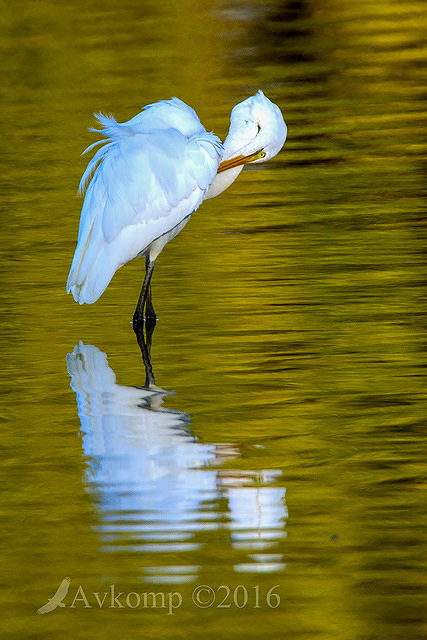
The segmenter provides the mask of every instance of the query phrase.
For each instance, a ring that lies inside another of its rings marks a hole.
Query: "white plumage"
[[[246,163],[266,160],[280,150],[286,138],[286,127],[279,108],[268,100],[261,91],[233,108],[229,133],[223,147],[218,137],[204,129],[194,110],[177,98],[150,105],[126,123],[119,123],[113,118],[100,114],[96,116],[103,128],[99,132],[106,138],[89,146],[86,152],[103,143],[89,163],[80,183],[81,193],[87,187],[81,215],[77,245],[66,288],[80,304],[95,302],[103,292],[118,268],[138,255],[147,255],[147,272],[134,320],[134,326],[141,323],[145,304],[150,305],[151,318],[155,317],[149,297],[149,285],[155,260],[162,249],[181,229],[206,197],[213,197],[229,186]]]

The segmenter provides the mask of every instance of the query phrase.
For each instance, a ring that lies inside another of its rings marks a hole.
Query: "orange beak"
[[[248,156],[239,155],[224,161],[220,163],[218,168],[217,173],[246,164],[255,160],[262,159],[267,154],[262,150]]]

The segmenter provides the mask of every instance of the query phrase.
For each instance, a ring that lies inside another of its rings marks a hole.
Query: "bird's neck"
[[[222,160],[224,161],[240,155],[242,150],[249,141],[242,138],[240,127],[235,125],[232,118],[228,133],[223,145],[224,152]],[[228,188],[236,179],[242,170],[244,165],[240,165],[230,169],[224,170],[216,175],[210,187],[206,199],[211,198],[218,195]]]
[[[239,174],[243,168],[243,165],[241,165],[236,167],[222,171],[216,175],[213,181],[210,186],[206,199],[212,198],[218,195],[228,188],[232,184]]]

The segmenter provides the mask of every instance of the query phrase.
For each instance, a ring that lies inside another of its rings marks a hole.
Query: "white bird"
[[[146,273],[133,320],[135,331],[142,327],[145,307],[146,321],[154,322],[156,318],[150,296],[150,283],[155,261],[162,249],[185,226],[191,215],[205,199],[216,196],[227,188],[236,178],[245,164],[266,161],[279,153],[286,139],[287,128],[279,108],[260,91],[258,93],[235,106],[232,111],[229,131],[224,146],[216,135],[205,130],[194,110],[177,98],[158,102],[147,106],[137,115],[125,123],[118,123],[112,116],[96,115],[103,129],[92,129],[107,138],[89,146],[84,153],[103,143],[89,163],[80,183],[79,192],[86,192],[81,214],[77,245],[66,288],[80,304],[95,302],[105,290],[117,269],[135,257],[146,255]]]
[[[38,615],[42,615],[48,613],[54,610],[58,607],[65,607],[66,605],[62,602],[68,592],[71,579],[70,577],[65,577],[62,581],[54,595],[50,598],[48,598],[48,602],[37,610]]]

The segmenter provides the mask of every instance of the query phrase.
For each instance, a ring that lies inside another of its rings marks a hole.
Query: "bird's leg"
[[[146,311],[146,317],[151,323],[155,323],[156,318],[152,304],[150,294],[149,294],[151,278],[155,263],[154,261],[150,261],[149,256],[146,256],[146,271],[144,280],[133,319],[133,328],[136,333],[143,327],[144,317],[144,309],[148,297],[149,303],[149,307]],[[151,313],[148,317],[147,311]]]
[[[148,289],[146,300],[145,311],[145,315],[146,323],[149,324],[155,324],[156,320],[157,320],[154,308],[152,303],[151,290],[151,283]]]
[[[145,310],[145,331],[146,343],[149,354],[151,350],[152,335],[156,326],[157,318],[152,304],[151,295],[151,285],[147,295]]]
[[[146,343],[149,354],[151,351],[152,337],[154,330],[156,326],[156,319],[154,319],[146,318],[145,327],[145,331]]]
[[[151,340],[152,333],[155,325],[153,325],[151,332],[147,338],[147,342],[144,335],[144,329],[141,325],[135,332],[138,344],[140,348],[143,361],[145,369],[146,376],[144,388],[148,388],[152,387],[155,383],[153,372],[152,370],[150,354]],[[148,327],[146,327],[147,335],[148,333]]]

